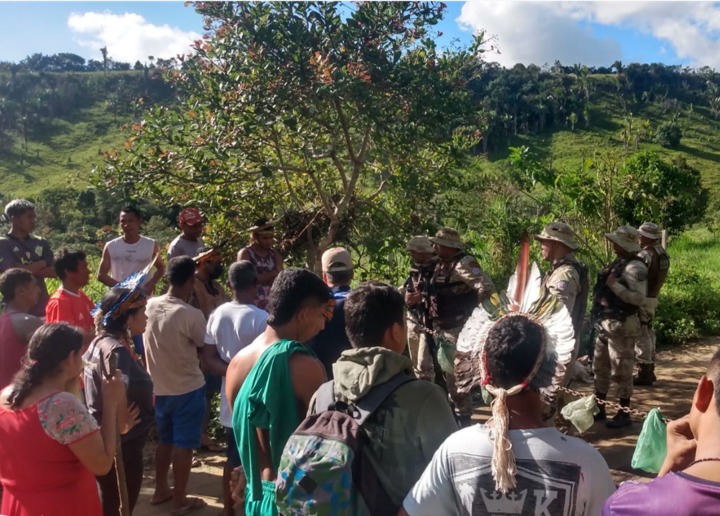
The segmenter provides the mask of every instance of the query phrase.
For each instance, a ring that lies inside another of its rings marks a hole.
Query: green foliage
[[[636,226],[645,221],[654,221],[672,233],[678,233],[703,219],[709,202],[709,192],[702,185],[699,171],[689,166],[682,157],[678,157],[671,163],[662,159],[658,154],[651,152],[642,152],[629,158],[623,167],[619,193],[617,200],[617,210],[622,220]]]
[[[679,123],[674,120],[673,120],[662,123],[658,128],[655,137],[656,142],[662,146],[668,148],[677,149],[680,145],[683,134]]]
[[[481,39],[468,51],[438,53],[430,33],[445,8],[439,3],[363,2],[348,10],[337,3],[197,3],[197,9],[205,18],[207,34],[180,70],[172,70],[168,78],[178,89],[182,102],[172,106],[157,106],[145,112],[143,122],[132,127],[125,150],[106,154],[98,177],[104,185],[132,185],[140,196],[199,205],[208,213],[215,236],[236,241],[238,224],[248,227],[256,217],[272,214],[303,221],[290,236],[289,251],[305,251],[307,265],[316,266],[320,253],[333,242],[351,240],[356,245],[378,253],[389,238],[396,248],[412,227],[413,217],[425,220],[436,210],[435,192],[453,186],[452,167],[463,159],[466,148],[477,140],[477,132],[468,125],[473,119],[467,83],[475,69]],[[373,230],[379,226],[395,229],[380,236]]]

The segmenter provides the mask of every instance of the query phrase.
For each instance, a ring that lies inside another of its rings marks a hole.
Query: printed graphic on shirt
[[[517,460],[517,486],[515,490],[504,495],[496,490],[492,476],[490,458],[464,454],[454,454],[450,456],[453,485],[457,488],[456,494],[459,498],[458,506],[464,509],[463,514],[480,515],[560,516],[570,516],[576,514],[576,506],[581,477],[581,469],[579,464],[547,461]]]

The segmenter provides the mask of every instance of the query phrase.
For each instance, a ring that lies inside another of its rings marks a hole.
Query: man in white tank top
[[[139,234],[142,221],[141,213],[136,208],[126,207],[120,213],[119,222],[123,235],[107,243],[104,248],[97,276],[98,280],[109,287],[112,287],[132,274],[144,270],[154,259],[155,274],[144,282],[144,288],[147,294],[151,295],[157,282],[164,274],[165,266],[157,242]]]

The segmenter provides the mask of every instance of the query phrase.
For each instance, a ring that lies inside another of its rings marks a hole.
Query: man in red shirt
[[[81,289],[89,283],[90,273],[84,252],[63,249],[54,263],[55,271],[62,284],[49,299],[46,309],[46,322],[66,322],[83,330],[88,344],[94,333],[94,321],[91,312],[95,305]]]

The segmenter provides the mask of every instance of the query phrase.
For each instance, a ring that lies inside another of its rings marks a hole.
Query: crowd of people
[[[35,216],[33,203],[15,199],[4,208],[11,229],[0,241],[0,291],[3,301],[0,335],[0,472],[3,515],[22,516],[133,513],[143,483],[143,450],[152,431],[156,434],[154,490],[150,502],[177,516],[203,509],[205,502],[188,489],[194,450],[227,451],[222,480],[224,514],[272,515],[289,514],[541,514],[566,515],[715,514],[720,495],[720,352],[714,356],[698,385],[689,415],[668,425],[668,455],[657,479],[647,484],[624,483],[617,490],[605,460],[591,445],[554,428],[562,392],[571,380],[582,332],[596,331],[592,361],[599,420],[606,420],[605,400],[614,381],[621,410],[605,423],[610,429],[632,425],[629,412],[633,385],[653,386],[655,353],[652,321],[669,264],[657,225],[623,226],[606,235],[617,257],[597,276],[588,326],[589,274],[574,254],[580,247],[570,226],[554,221],[535,237],[551,270],[536,283],[543,306],[570,341],[570,353],[559,352],[553,328],[526,306],[529,264],[521,262],[507,293],[499,292],[453,228],[441,228],[433,237],[415,236],[406,245],[413,265],[400,289],[374,280],[354,286],[352,254],[338,246],[323,253],[320,276],[306,269],[284,268],[271,221],[259,220],[249,231],[249,242],[228,269],[226,286],[219,281],[225,272],[221,253],[202,242],[204,220],[197,208],[184,208],[178,219],[181,234],[169,244],[166,263],[159,243],[141,235],[142,217],[137,208],[124,208],[118,217],[122,236],[105,244],[96,278],[110,288],[96,307],[83,291],[91,276],[84,252],[62,249],[56,258],[46,241],[33,235]],[[208,434],[211,400],[218,392],[225,443],[214,443]],[[481,389],[491,400],[492,418],[484,425],[473,418],[474,393]],[[49,297],[44,279],[57,276],[61,286]],[[163,276],[169,285],[162,295],[153,295]],[[483,320],[482,335],[467,335]],[[686,503],[682,508],[671,502],[680,495]]]

